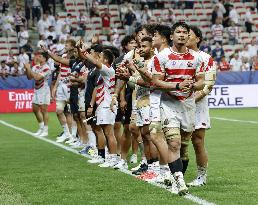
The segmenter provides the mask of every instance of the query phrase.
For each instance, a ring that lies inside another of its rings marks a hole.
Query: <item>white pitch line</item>
[[[81,155],[78,151],[74,149],[61,144],[49,139],[36,136],[31,132],[22,128],[16,126],[6,122],[2,120],[0,120],[0,123],[6,126],[16,130],[20,131],[29,135],[40,140],[47,142],[61,148],[65,150],[84,157],[89,159],[92,157],[89,155]],[[203,199],[198,197],[191,194],[186,194],[188,195],[183,196],[184,198],[200,205],[216,205],[215,203],[209,202]],[[160,184],[154,183],[150,183],[149,181],[149,184],[162,188],[170,192],[171,192],[171,190],[166,188],[167,187]],[[130,171],[126,170],[118,170],[124,173],[129,175],[134,176]]]
[[[210,117],[213,119],[225,121],[235,122],[248,123],[254,124],[258,124],[258,121],[248,121],[244,120],[232,119],[228,118],[216,117]]]

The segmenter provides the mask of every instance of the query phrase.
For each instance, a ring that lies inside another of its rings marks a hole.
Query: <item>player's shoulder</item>
[[[208,60],[212,58],[211,55],[203,51],[198,51],[199,55],[201,56],[203,60]]]

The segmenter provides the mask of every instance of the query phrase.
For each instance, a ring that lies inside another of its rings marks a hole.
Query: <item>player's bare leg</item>
[[[44,126],[43,117],[39,107],[40,106],[33,103],[32,106],[33,112],[36,118],[39,125],[39,129],[38,130],[35,134],[36,136],[40,135],[43,130]]]
[[[195,151],[197,168],[197,178],[193,181],[187,185],[191,186],[201,186],[206,184],[207,180],[207,174],[208,160],[208,156],[207,151],[206,151],[204,142],[205,136],[205,130],[206,129],[202,128],[194,131],[192,135],[192,143]]]

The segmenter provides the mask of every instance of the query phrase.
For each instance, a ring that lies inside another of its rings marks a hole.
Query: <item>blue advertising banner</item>
[[[216,85],[230,85],[251,84],[258,84],[258,71],[249,71],[247,72],[221,72],[217,73],[217,76]],[[28,80],[26,76],[14,77],[10,76],[6,79],[0,78],[0,90],[4,90],[23,89],[33,89],[34,80]]]

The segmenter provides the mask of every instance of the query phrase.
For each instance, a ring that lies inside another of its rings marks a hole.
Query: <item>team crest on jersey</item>
[[[189,61],[187,64],[188,67],[192,67],[193,65],[193,63]]]
[[[173,66],[176,65],[176,61],[172,61],[172,64]]]
[[[169,120],[167,119],[165,119],[163,123],[164,125],[168,125],[169,124]]]

